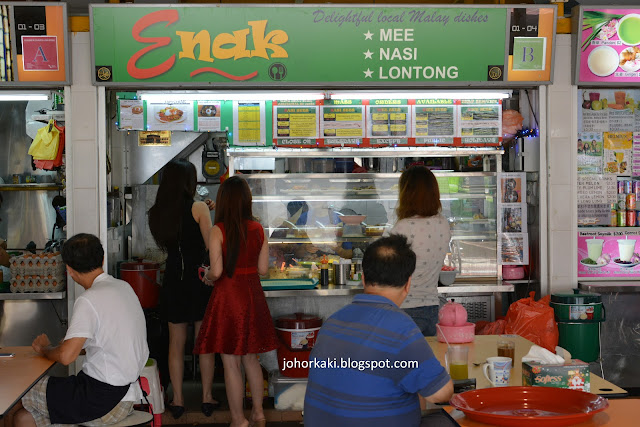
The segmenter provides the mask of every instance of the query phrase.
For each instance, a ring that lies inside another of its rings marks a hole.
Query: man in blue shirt
[[[448,374],[436,358],[414,321],[399,308],[409,291],[417,257],[404,236],[393,235],[377,240],[368,247],[363,258],[364,294],[356,296],[352,303],[335,313],[324,324],[309,358],[311,362],[304,411],[305,426],[310,427],[359,427],[408,427],[421,425],[421,414],[418,394],[431,403],[447,402],[453,393],[453,384]]]

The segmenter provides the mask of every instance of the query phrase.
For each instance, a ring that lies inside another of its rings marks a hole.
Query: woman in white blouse
[[[411,287],[408,295],[401,308],[412,317],[425,336],[431,336],[436,335],[436,324],[438,320],[439,301],[437,288],[439,276],[448,249],[451,236],[448,222],[442,215],[439,189],[436,178],[430,170],[423,166],[414,166],[404,171],[399,180],[399,201],[396,209],[397,221],[389,233],[405,235],[416,254],[416,268],[411,281]]]

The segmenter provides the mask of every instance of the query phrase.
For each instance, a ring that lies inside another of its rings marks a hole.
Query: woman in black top
[[[149,228],[159,248],[167,253],[166,266],[160,300],[161,311],[169,326],[169,374],[173,390],[173,400],[169,407],[174,417],[179,418],[184,412],[184,398],[182,389],[184,366],[184,355],[188,323],[194,322],[196,337],[212,290],[198,279],[198,268],[203,262],[207,262],[207,242],[212,223],[209,211],[215,206],[211,200],[194,202],[196,186],[196,170],[194,165],[184,158],[171,161],[164,167],[155,203],[149,211]],[[214,368],[214,354],[204,354],[199,357],[202,383],[202,412],[209,417],[218,404],[212,398],[212,387]]]

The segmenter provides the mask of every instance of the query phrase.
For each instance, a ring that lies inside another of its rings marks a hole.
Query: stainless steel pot
[[[350,277],[351,264],[339,264],[333,263],[334,277],[334,284],[339,285],[346,285]]]

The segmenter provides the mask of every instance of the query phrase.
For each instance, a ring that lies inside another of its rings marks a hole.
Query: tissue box
[[[578,359],[572,359],[571,362],[567,362],[562,364],[543,364],[532,362],[522,362],[522,382],[523,386],[536,386],[565,388],[583,391],[590,392],[590,372],[588,364]]]

